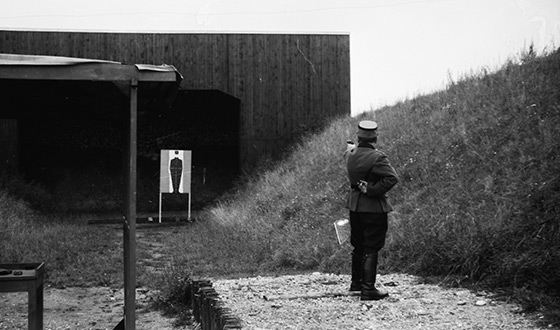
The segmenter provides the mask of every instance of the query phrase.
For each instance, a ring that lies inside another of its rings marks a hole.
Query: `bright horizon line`
[[[307,34],[312,35],[346,35],[350,36],[352,32],[346,31],[257,31],[235,30],[159,30],[125,29],[89,29],[67,28],[25,28],[3,27],[0,26],[0,30],[11,31],[40,32],[85,32],[108,33],[152,33],[156,34],[160,33],[162,34],[167,33],[172,34],[176,33],[203,34],[292,34],[303,35]]]

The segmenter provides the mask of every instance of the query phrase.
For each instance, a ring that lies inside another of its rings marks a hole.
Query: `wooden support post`
[[[135,330],[135,297],[136,275],[136,202],[137,185],[136,181],[137,177],[137,107],[138,82],[138,78],[132,78],[130,85],[130,110],[128,131],[129,135],[129,141],[127,149],[127,163],[128,161],[127,177],[128,181],[126,199],[125,203],[126,213],[124,225],[124,268],[125,327],[126,330]]]

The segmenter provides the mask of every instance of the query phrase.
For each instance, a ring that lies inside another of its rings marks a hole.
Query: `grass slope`
[[[224,274],[314,270],[349,273],[349,245],[338,246],[331,222],[347,216],[344,201],[348,187],[342,155],[346,140],[353,137],[359,119],[373,119],[379,123],[379,148],[386,153],[399,174],[401,181],[389,194],[396,209],[391,215],[388,241],[383,253],[382,270],[414,273],[429,276],[446,276],[449,283],[486,285],[522,301],[529,309],[556,304],[560,293],[560,205],[560,162],[558,158],[560,117],[560,51],[538,56],[531,49],[492,73],[485,69],[450,84],[444,91],[422,96],[354,118],[340,118],[318,134],[305,137],[281,163],[262,167],[253,173],[234,191],[208,210],[208,219],[189,230],[178,246],[177,262],[189,264],[194,273]]]

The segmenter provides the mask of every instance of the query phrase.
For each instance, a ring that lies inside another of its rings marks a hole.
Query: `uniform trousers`
[[[350,242],[354,249],[353,252],[354,255],[366,255],[378,252],[385,244],[385,240],[388,227],[388,220],[387,213],[379,213],[357,212],[350,211],[350,221],[351,231]]]

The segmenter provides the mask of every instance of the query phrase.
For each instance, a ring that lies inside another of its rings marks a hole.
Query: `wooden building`
[[[237,101],[231,104],[239,109],[238,123],[231,123],[238,131],[235,138],[241,167],[252,166],[262,157],[276,158],[302,134],[319,129],[335,116],[350,115],[350,75],[349,34],[291,34],[175,33],[116,33],[96,32],[0,31],[0,53],[65,56],[114,61],[123,63],[166,64],[172,65],[184,76],[180,88],[186,91],[218,91]],[[222,116],[218,109],[212,117],[212,122],[199,123],[210,128],[224,117],[231,122],[231,116]],[[0,126],[8,129],[8,123]]]

